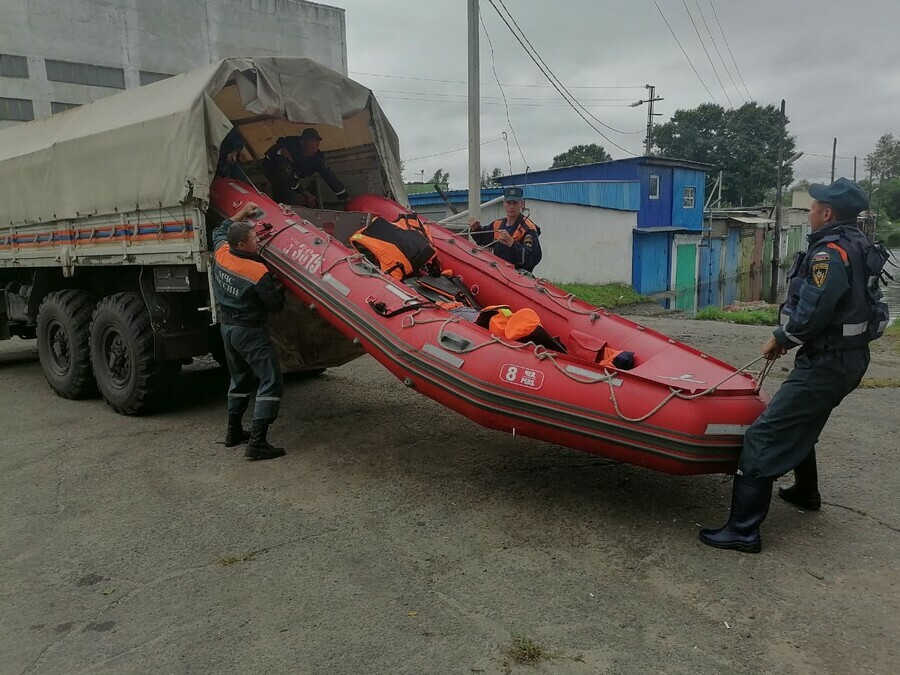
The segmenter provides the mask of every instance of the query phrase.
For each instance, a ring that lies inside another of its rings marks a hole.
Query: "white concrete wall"
[[[50,115],[50,101],[81,104],[122,91],[117,89],[47,81],[44,58],[125,69],[126,88],[139,87],[139,70],[177,74],[228,56],[305,56],[345,74],[347,69],[345,16],[343,9],[297,0],[0,0],[0,53],[29,57],[29,79],[0,77],[0,96],[33,100],[36,119]]]
[[[617,282],[631,285],[632,272],[633,230],[637,225],[637,213],[528,199],[526,204],[530,217],[541,229],[542,260],[534,271],[535,275],[560,283],[581,283],[600,284]],[[505,215],[503,204],[499,203],[483,208],[481,216],[482,223],[486,224]]]

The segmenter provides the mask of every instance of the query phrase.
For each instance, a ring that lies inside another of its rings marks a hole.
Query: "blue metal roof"
[[[515,174],[499,177],[498,181],[504,186],[567,181],[613,180],[637,180],[642,167],[677,168],[708,172],[713,166],[693,161],[653,156],[636,157],[535,171],[527,174]]]
[[[444,201],[437,192],[427,192],[425,193],[416,193],[408,195],[409,204],[412,209],[419,206],[444,203]],[[468,190],[450,190],[443,193],[452,204],[468,204]],[[502,195],[502,188],[482,188],[481,193],[481,199],[482,203],[494,199]]]
[[[580,181],[542,184],[528,184],[524,189],[526,198],[560,203],[599,207],[618,210],[637,211],[640,206],[640,183],[636,181]]]
[[[640,206],[640,183],[636,181],[581,181],[557,183],[530,184],[525,187],[525,198],[567,204],[572,204],[628,211],[637,211]],[[437,192],[412,194],[408,196],[411,208],[443,203],[441,196]],[[444,193],[452,204],[468,204],[468,190],[453,190]],[[502,196],[502,188],[484,188],[481,192],[481,198],[483,203]]]

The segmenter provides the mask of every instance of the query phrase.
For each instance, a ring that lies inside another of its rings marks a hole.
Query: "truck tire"
[[[149,412],[159,406],[165,393],[180,368],[177,362],[161,362],[154,358],[154,341],[149,312],[140,293],[124,292],[104,297],[94,311],[90,334],[91,359],[98,388],[109,406],[122,415],[135,415]]]
[[[92,314],[96,303],[88,293],[81,290],[69,289],[49,293],[44,299],[38,311],[36,333],[41,366],[49,385],[58,396],[70,399],[82,399],[96,394],[97,389],[92,369],[90,350],[90,328]]]

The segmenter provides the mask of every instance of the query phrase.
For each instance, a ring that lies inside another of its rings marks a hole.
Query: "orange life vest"
[[[436,253],[431,244],[431,237],[427,227],[415,214],[406,214],[391,222],[377,216],[364,228],[355,233],[350,239],[351,244],[365,255],[373,264],[377,264],[383,272],[401,280],[413,275],[417,271],[437,264]]]
[[[539,233],[539,229],[536,224],[527,217],[522,216],[521,221],[510,235],[516,243],[523,243],[526,237],[530,233]],[[503,217],[492,222],[490,227],[493,231],[495,241],[499,239],[501,231],[505,229],[507,218]]]

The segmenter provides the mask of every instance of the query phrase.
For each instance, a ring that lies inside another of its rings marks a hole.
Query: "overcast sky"
[[[883,132],[900,133],[900,0],[657,0],[715,101],[730,106],[722,86],[736,107],[748,99],[775,104],[786,98],[791,131],[806,154],[796,165],[797,177],[824,179],[829,175],[832,138],[838,136],[838,159],[837,174],[852,176],[854,155],[860,156],[859,175],[863,177],[863,159]],[[350,76],[373,89],[399,136],[408,180],[428,179],[439,166],[449,171],[453,188],[466,187],[467,152],[422,157],[467,146],[466,87],[466,0],[336,0],[345,8]],[[627,104],[645,96],[644,83],[656,85],[662,123],[675,111],[712,100],[680,50],[652,0],[505,0],[506,5],[547,64],[598,119],[627,134],[603,131],[616,143],[634,153],[642,152],[647,107],[629,108]],[[629,156],[592,130],[552,89],[486,0],[481,0],[481,12],[494,46],[496,68],[501,84],[522,85],[505,87],[512,124],[531,170],[548,168],[553,156],[576,144],[599,143],[615,158]],[[510,172],[507,148],[500,135],[508,131],[513,173],[525,169],[513,138],[493,72],[489,44],[481,30],[482,134],[482,166]],[[718,81],[685,8],[686,2],[723,84]],[[722,36],[710,3],[714,3],[728,46]]]

